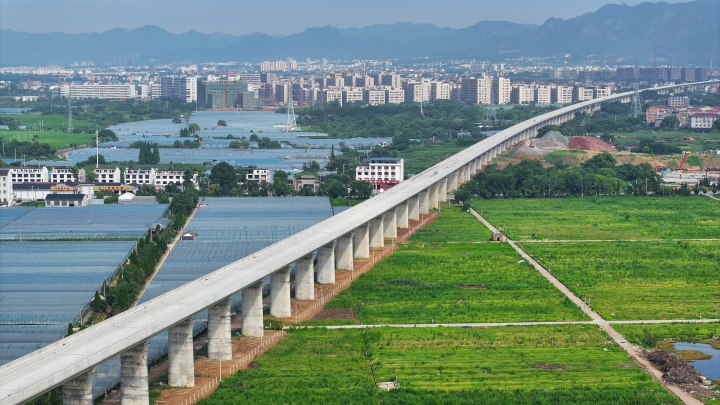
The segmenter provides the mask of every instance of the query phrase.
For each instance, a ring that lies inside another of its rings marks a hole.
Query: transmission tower
[[[485,107],[484,110],[484,116],[483,121],[493,121],[491,122],[497,121],[497,117],[495,108]]]
[[[285,125],[286,129],[286,132],[294,131],[297,127],[296,116],[294,112],[294,104],[292,96],[292,90],[291,88],[289,99],[286,110],[286,121]]]
[[[634,87],[634,91],[632,103],[630,111],[630,116],[632,116],[636,118],[640,115],[642,115],[642,110],[640,102],[640,95],[638,82],[636,80]]]
[[[73,131],[72,112],[71,99],[70,94],[70,90],[68,90],[67,101],[68,99],[68,133],[72,133]]]

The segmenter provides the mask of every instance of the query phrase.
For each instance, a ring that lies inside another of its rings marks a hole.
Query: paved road
[[[609,321],[605,320],[588,305],[573,293],[561,282],[522,249],[513,241],[508,238],[508,243],[528,262],[541,274],[567,297],[572,301],[604,331],[606,332],[613,341],[626,351],[627,354],[667,389],[687,405],[700,405],[703,403],[696,399],[679,387],[671,384],[666,384],[663,380],[661,371],[652,366],[652,364],[640,354],[632,344],[628,343],[626,339],[612,327]],[[470,209],[473,215],[493,232],[497,232],[497,229],[474,210]]]

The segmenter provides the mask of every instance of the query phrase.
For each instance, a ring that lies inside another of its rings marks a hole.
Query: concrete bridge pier
[[[407,201],[398,205],[396,208],[396,212],[397,228],[402,228],[404,229],[409,227],[409,223],[408,218],[409,218],[408,211],[408,203]]]
[[[445,178],[439,182],[438,185],[438,193],[437,191],[438,199],[438,203],[445,202],[447,201],[447,190],[448,180],[449,179]]]
[[[249,286],[242,290],[242,305],[241,332],[243,336],[258,337],[262,337],[264,333],[262,296],[263,282],[261,281]]]
[[[383,234],[385,238],[397,238],[397,207],[386,211],[384,218],[384,225]]]
[[[459,172],[458,171],[454,171],[449,175],[448,192],[452,192],[456,190],[458,185],[458,176]]]
[[[290,275],[291,269],[289,266],[279,270],[271,275],[270,298],[271,305],[270,310],[270,315],[277,317],[286,317],[291,316],[291,294]]]
[[[146,342],[143,342],[121,354],[121,369],[120,373],[121,381],[121,405],[147,405],[149,401],[148,374],[147,354],[150,344]]]
[[[369,224],[367,223],[355,229],[354,238],[354,258],[360,259],[364,259],[369,258],[370,254],[369,235]]]
[[[67,382],[63,385],[63,405],[93,405],[92,387],[95,374],[94,370],[80,375],[74,379]]]
[[[428,193],[429,195],[428,189],[426,189],[418,193],[419,197],[419,213],[422,214],[428,214],[429,212],[429,200]]]
[[[168,385],[175,387],[194,387],[194,373],[193,342],[193,328],[195,321],[191,318],[179,323],[168,330]]]
[[[354,231],[349,233],[337,239],[337,250],[336,255],[337,259],[337,263],[336,265],[337,269],[349,270],[353,270],[353,243]]]
[[[208,358],[212,360],[228,360],[232,359],[231,312],[232,298],[227,298],[208,308]]]
[[[419,220],[420,218],[420,200],[419,195],[415,195],[417,196],[411,197],[408,201],[409,207],[408,212],[409,210],[409,219],[412,220]]]
[[[370,248],[379,248],[384,246],[384,237],[383,233],[384,223],[384,215],[380,215],[370,221]]]
[[[437,183],[433,184],[428,188],[429,192],[429,208],[432,209],[438,209],[439,205],[438,194],[439,185],[440,184]]]
[[[321,284],[335,284],[335,248],[336,242],[334,241],[329,244],[318,249],[318,254],[317,259],[318,263],[317,272],[317,281]]]
[[[311,253],[296,261],[295,274],[295,296],[297,299],[308,300],[314,299],[314,277],[313,254]]]

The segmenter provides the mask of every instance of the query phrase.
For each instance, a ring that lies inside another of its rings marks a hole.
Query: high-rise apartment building
[[[551,88],[551,103],[556,104],[568,104],[572,103],[573,99],[573,87],[567,86],[556,86]]]
[[[449,83],[445,82],[440,82],[434,81],[436,82],[430,82],[430,100],[437,100],[442,99],[449,100],[451,96],[451,87]]]
[[[536,86],[534,89],[534,102],[537,104],[551,104],[551,90],[550,86]]]
[[[160,78],[161,96],[168,99],[176,99],[183,100],[186,102],[193,102],[198,100],[198,93],[197,78],[193,76],[163,76]]]
[[[492,104],[506,104],[510,102],[510,96],[511,88],[510,79],[503,77],[492,78],[492,89],[491,100]]]
[[[480,78],[469,77],[471,78],[463,78],[461,81],[461,101],[469,102],[475,104],[492,104],[492,77],[488,76],[484,76]]]

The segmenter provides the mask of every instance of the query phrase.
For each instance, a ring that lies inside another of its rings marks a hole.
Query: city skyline
[[[595,11],[606,4],[618,4],[607,0],[590,0],[579,2],[572,0],[510,0],[502,3],[489,1],[453,0],[443,3],[443,13],[430,12],[435,4],[426,0],[414,3],[412,10],[405,3],[397,0],[367,0],[359,11],[340,6],[329,0],[315,0],[301,8],[293,7],[283,0],[272,0],[260,3],[247,1],[213,0],[204,3],[201,10],[188,0],[175,0],[170,8],[166,2],[130,0],[121,3],[81,0],[68,3],[45,0],[8,0],[0,3],[0,29],[39,33],[54,32],[73,33],[102,32],[116,28],[131,29],[153,24],[173,33],[181,33],[193,30],[206,33],[217,32],[234,35],[242,35],[259,32],[271,35],[286,35],[300,32],[308,28],[331,25],[340,28],[364,27],[376,24],[413,23],[429,23],[440,27],[463,28],[484,20],[508,21],[523,24],[541,24],[551,17],[566,19]],[[55,18],[49,19],[39,18],[38,9]],[[631,7],[643,2],[638,0],[624,2]],[[667,3],[682,3],[688,0],[668,0]]]

